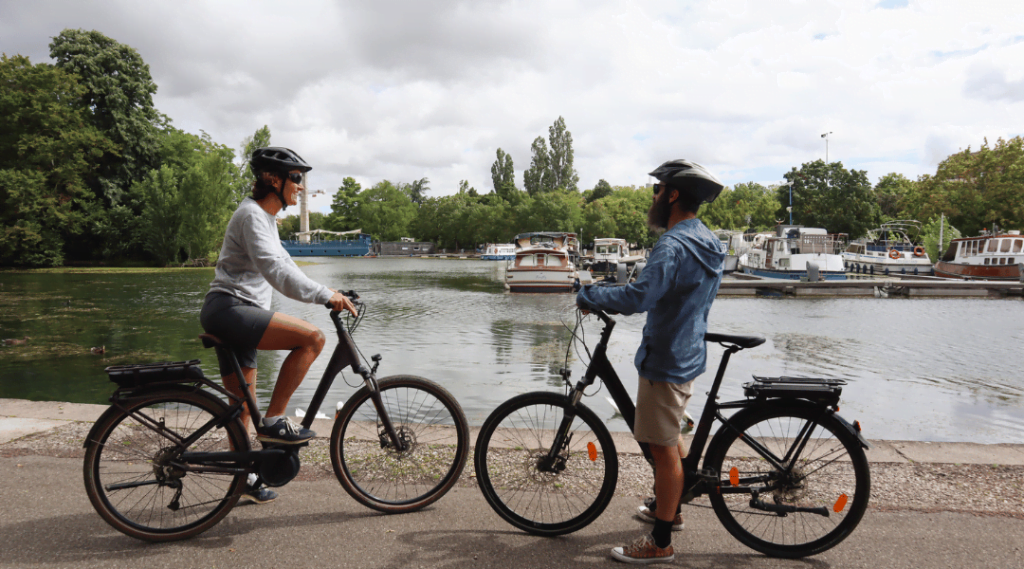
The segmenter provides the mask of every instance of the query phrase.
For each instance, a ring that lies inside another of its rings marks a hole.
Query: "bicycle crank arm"
[[[816,508],[766,503],[757,498],[752,498],[749,504],[751,508],[773,513],[780,514],[784,516],[789,513],[810,513],[820,515],[824,517],[829,517],[829,512],[827,508],[823,507],[816,507]]]

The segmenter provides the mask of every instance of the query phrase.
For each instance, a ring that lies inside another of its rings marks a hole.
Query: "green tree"
[[[396,241],[404,236],[408,236],[409,229],[416,216],[417,207],[408,196],[387,180],[384,180],[361,193],[358,208],[358,221],[364,232],[368,233],[383,241]]]
[[[50,54],[58,68],[76,75],[84,88],[85,105],[92,110],[90,121],[121,149],[119,155],[107,154],[100,162],[99,190],[108,203],[117,204],[133,180],[142,180],[149,170],[157,166],[158,139],[157,132],[167,119],[154,109],[152,97],[158,89],[151,77],[149,68],[137,51],[98,32],[78,29],[64,29],[50,44]]]
[[[943,220],[941,216],[930,219],[922,228],[922,241],[930,260],[934,263],[940,260],[942,254],[944,254],[952,240],[961,237],[960,231],[951,225],[948,219]],[[942,240],[940,245],[940,232]]]
[[[599,200],[597,201],[592,201],[585,206],[583,212],[583,233],[588,241],[591,242],[596,238],[618,236],[618,230],[614,219],[610,212],[603,201]]]
[[[782,207],[774,190],[753,182],[737,184],[733,189],[725,188],[716,200],[709,204],[703,204],[698,212],[698,216],[709,228],[739,230],[763,231],[776,225],[776,213]]]
[[[504,152],[500,147],[496,152],[496,160],[492,165],[491,170],[493,189],[496,194],[509,201],[508,194],[513,191],[518,191],[515,185],[515,175],[512,157]]]
[[[245,138],[242,142],[241,161],[238,167],[239,174],[238,179],[238,183],[234,189],[234,200],[237,205],[246,197],[251,194],[251,189],[255,181],[255,175],[251,168],[250,161],[253,152],[259,148],[270,146],[271,138],[271,134],[269,126],[266,125],[256,130],[253,135]]]
[[[429,179],[425,177],[408,184],[402,183],[398,183],[398,188],[406,194],[412,202],[418,205],[422,203],[425,198],[425,194],[429,189]]]
[[[117,146],[91,124],[83,88],[73,75],[47,64],[32,65],[27,57],[2,55],[0,59],[0,197],[0,265],[55,266],[64,263],[66,242],[75,240],[87,229],[89,214],[96,209],[95,195],[90,188],[90,182],[95,179],[95,164],[107,156],[116,154]]]
[[[538,136],[534,141],[531,147],[532,156],[530,168],[524,172],[524,186],[527,193],[531,196],[535,196],[550,191],[554,188],[551,176],[549,151],[548,150],[546,140],[542,137]]]
[[[600,179],[598,182],[590,192],[584,192],[586,201],[588,204],[612,194],[613,190],[612,186],[604,179]]]
[[[890,173],[879,179],[874,188],[882,222],[906,218],[904,208],[906,198],[915,191],[915,182],[898,173]]]
[[[822,159],[802,165],[798,171],[795,167],[783,176],[789,181],[794,182],[792,187],[794,223],[810,227],[821,227],[832,233],[845,233],[852,239],[861,237],[870,229],[877,226],[879,222],[878,203],[864,170],[846,170],[840,161],[826,164]],[[780,186],[777,195],[780,204],[788,204],[788,186]],[[788,220],[788,213],[783,206],[776,211],[776,218]]]
[[[652,202],[651,190],[644,187],[622,186],[616,186],[612,194],[594,203],[603,203],[615,221],[616,229],[616,235],[596,235],[600,237],[619,237],[643,247],[650,247],[659,237],[651,231],[647,224],[647,212]]]
[[[549,129],[549,141],[550,147],[549,160],[551,175],[551,188],[562,188],[574,192],[578,192],[578,183],[579,177],[573,165],[574,155],[572,144],[572,136],[566,127],[564,118],[560,116]]]
[[[976,235],[983,229],[993,227],[1021,229],[1024,224],[1024,164],[1024,140],[1019,136],[1009,140],[999,139],[994,147],[990,147],[986,139],[978,150],[972,152],[970,148],[950,156],[940,163],[934,176],[923,176],[918,181],[916,191],[907,201],[907,211],[918,219],[929,219],[943,213],[951,224],[961,228],[964,235]]]
[[[361,186],[353,177],[346,177],[334,195],[331,207],[332,212],[325,221],[325,228],[334,231],[347,231],[359,228],[358,217],[359,195],[362,190]]]

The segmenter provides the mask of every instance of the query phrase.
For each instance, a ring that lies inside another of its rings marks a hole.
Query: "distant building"
[[[371,250],[371,254],[376,254],[382,256],[415,256],[432,254],[436,253],[436,246],[430,242],[424,242],[406,241],[404,237],[403,240],[398,242],[377,242],[372,245]]]

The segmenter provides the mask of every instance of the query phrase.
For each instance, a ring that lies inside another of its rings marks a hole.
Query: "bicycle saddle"
[[[225,343],[217,337],[213,335],[209,334],[200,334],[199,337],[202,343],[205,348],[211,348],[216,346],[227,347]]]
[[[732,335],[712,333],[706,333],[704,337],[706,342],[727,343],[736,345],[743,349],[756,347],[764,343],[767,340],[762,336],[752,336]]]

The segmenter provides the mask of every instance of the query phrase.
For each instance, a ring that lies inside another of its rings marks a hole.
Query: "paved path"
[[[280,490],[281,498],[272,504],[239,506],[219,525],[191,540],[170,544],[148,544],[126,537],[109,527],[93,510],[82,487],[81,459],[32,455],[0,457],[0,567],[353,567],[510,568],[531,567],[625,567],[609,559],[607,550],[631,540],[647,528],[631,518],[637,499],[617,497],[597,522],[572,535],[554,539],[537,538],[513,529],[492,512],[474,486],[462,484],[426,511],[397,516],[384,516],[355,503],[333,478],[293,482]],[[726,532],[709,509],[686,507],[686,530],[674,538],[678,556],[673,565],[692,568],[829,567],[914,568],[918,567],[995,568],[1024,568],[1024,516],[911,511],[884,511],[886,504],[874,503],[852,536],[832,551],[804,560],[771,560],[744,547]],[[881,442],[868,454],[873,462],[950,462],[982,464],[1024,464],[1024,451],[1020,445],[984,445],[895,442]],[[0,443],[78,421],[93,421],[104,406],[0,400]],[[615,443],[628,452],[630,440],[623,436]]]
[[[493,513],[475,488],[457,488],[424,512],[394,516],[381,515],[356,504],[333,479],[292,483],[281,489],[281,496],[274,504],[237,506],[220,525],[193,539],[170,544],[147,544],[115,532],[94,512],[82,488],[80,460],[36,456],[0,458],[0,567],[144,567],[148,569],[190,567],[475,568],[524,568],[625,567],[607,558],[609,549],[634,539],[645,527],[630,517],[636,501],[616,498],[599,520],[573,535],[552,539],[539,538],[514,530]],[[950,513],[886,513],[870,510],[852,536],[833,550],[805,560],[776,560],[751,552],[727,534],[709,509],[685,508],[687,530],[675,535],[678,567],[707,568],[787,567],[836,568],[1015,568],[1024,567],[1024,520]]]

